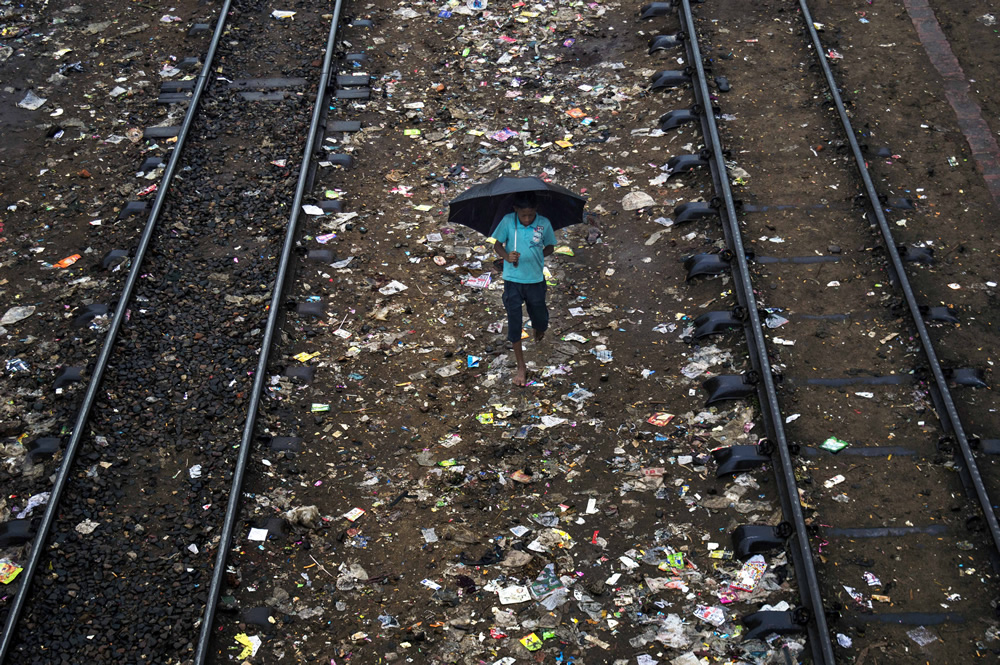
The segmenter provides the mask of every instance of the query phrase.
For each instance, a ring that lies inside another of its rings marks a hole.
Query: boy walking
[[[517,194],[513,202],[514,212],[503,217],[491,237],[496,240],[495,251],[503,261],[504,294],[503,301],[507,313],[508,339],[512,344],[517,364],[516,386],[525,386],[527,373],[522,344],[522,304],[525,305],[534,330],[536,342],[541,341],[548,326],[548,311],[546,305],[546,284],[543,272],[544,258],[554,253],[555,237],[550,221],[545,217],[537,214],[537,203],[533,191]]]

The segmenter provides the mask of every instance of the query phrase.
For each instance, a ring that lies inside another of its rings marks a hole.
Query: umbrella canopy
[[[516,194],[523,192],[536,192],[538,214],[549,219],[554,230],[582,222],[586,199],[561,186],[544,182],[539,177],[501,177],[489,182],[471,187],[449,203],[449,222],[466,226],[478,231],[487,236],[491,235],[502,218],[513,211],[512,203]]]

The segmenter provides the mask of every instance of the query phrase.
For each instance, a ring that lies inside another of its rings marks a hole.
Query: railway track
[[[906,218],[928,214],[921,204],[877,190],[859,141],[858,120],[851,118],[829,63],[842,56],[822,40],[806,2],[773,17],[767,9],[702,6],[696,23],[689,0],[644,6],[646,19],[677,14],[681,34],[651,41],[651,53],[686,48],[687,70],[661,70],[652,77],[652,88],[667,91],[691,83],[697,107],[675,109],[660,118],[664,132],[691,121],[702,124],[705,149],[671,159],[672,176],[709,167],[717,197],[713,202],[689,202],[675,209],[675,223],[721,221],[728,250],[686,257],[692,294],[718,290],[718,276],[732,279],[735,310],[700,313],[691,331],[692,342],[735,329],[746,333],[750,366],[744,374],[714,377],[704,384],[710,402],[758,398],[771,444],[715,451],[720,475],[774,462],[787,523],[783,528],[749,525],[734,532],[734,547],[744,555],[788,547],[795,565],[803,608],[744,615],[745,638],[806,632],[813,662],[834,663],[851,653],[879,650],[898,663],[914,648],[940,662],[970,662],[987,654],[984,645],[995,611],[995,572],[1000,534],[994,509],[998,480],[991,458],[991,431],[970,432],[965,419],[991,405],[965,398],[966,391],[987,388],[976,350],[952,343],[944,360],[938,355],[936,343],[960,323],[960,313],[947,305],[947,284],[933,278],[934,248],[905,227]],[[766,39],[769,69],[753,71],[721,47],[709,50],[697,29],[710,24],[710,39],[753,45]],[[773,132],[760,136],[741,135],[739,118],[773,113]],[[971,342],[991,331],[970,319]],[[792,203],[782,197],[787,189],[807,192]],[[910,284],[913,272],[920,276],[920,291]],[[977,423],[990,423],[991,416],[980,412]]]
[[[103,267],[129,267],[121,292],[107,296],[110,304],[86,303],[74,311],[75,336],[83,340],[108,329],[100,354],[60,373],[55,380],[65,413],[76,411],[75,420],[52,423],[53,435],[27,442],[25,469],[4,488],[20,510],[0,527],[0,545],[26,563],[4,606],[0,662],[203,662],[224,571],[269,354],[282,310],[279,306],[325,102],[341,2],[330,13],[275,13],[256,2],[226,2],[220,7],[217,25],[195,24],[190,34],[213,34],[206,52],[181,62],[191,76],[162,84],[158,104],[188,106],[181,125],[146,128],[144,139],[175,147],[161,158],[150,157],[140,170],[163,177],[145,193],[157,192],[153,202],[134,201],[122,206],[121,219],[149,217],[135,249],[109,252]]]

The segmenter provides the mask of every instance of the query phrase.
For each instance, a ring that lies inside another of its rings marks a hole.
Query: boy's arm
[[[495,250],[498,256],[505,261],[509,262],[508,253],[506,250],[503,242],[498,241],[494,243]]]
[[[550,256],[554,252],[555,246],[553,245],[546,245],[543,249],[543,256],[546,257]]]

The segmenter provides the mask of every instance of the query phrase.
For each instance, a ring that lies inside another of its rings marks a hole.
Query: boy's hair
[[[537,209],[537,198],[534,192],[528,192],[522,192],[515,194],[512,204],[515,209]]]

